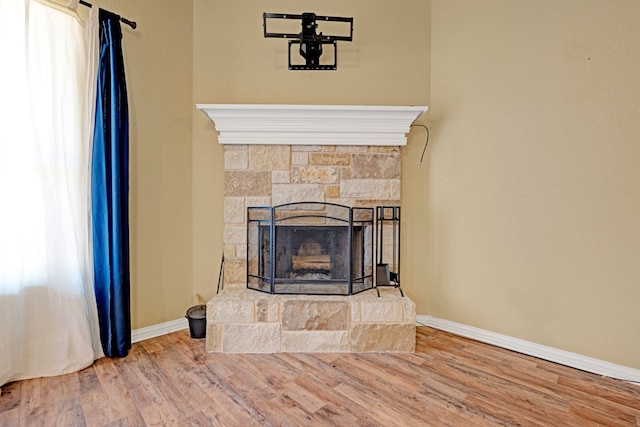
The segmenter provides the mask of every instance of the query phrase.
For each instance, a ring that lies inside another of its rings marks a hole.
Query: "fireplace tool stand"
[[[376,241],[375,245],[376,253],[376,274],[375,285],[378,296],[380,296],[379,287],[393,287],[398,289],[403,298],[404,294],[400,286],[400,206],[376,206],[376,230],[375,237]]]

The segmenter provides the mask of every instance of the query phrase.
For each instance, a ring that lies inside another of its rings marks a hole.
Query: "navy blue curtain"
[[[92,212],[95,288],[102,346],[106,355],[110,357],[125,357],[131,347],[129,234],[128,203],[128,108],[121,40],[122,36],[119,17],[101,9],[99,13],[100,29],[100,41],[95,128],[92,156]]]

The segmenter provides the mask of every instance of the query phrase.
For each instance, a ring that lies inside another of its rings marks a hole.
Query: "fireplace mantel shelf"
[[[428,106],[365,106],[343,105],[295,105],[273,104],[196,104],[198,108],[212,120],[218,133],[219,144],[323,145],[353,145],[398,146],[406,145],[406,135],[409,131],[412,122],[428,110]]]

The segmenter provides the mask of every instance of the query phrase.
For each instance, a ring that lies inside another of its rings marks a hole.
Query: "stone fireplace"
[[[379,298],[372,288],[371,231],[375,206],[400,206],[400,146],[405,145],[409,126],[427,107],[205,105],[198,105],[215,123],[220,143],[224,145],[224,290],[209,302],[207,316],[207,350],[211,352],[234,352],[269,353],[283,351],[413,351],[415,335],[415,308],[413,302],[392,289],[384,289]],[[288,243],[275,250],[281,254],[272,258],[260,252],[274,235],[265,228],[265,218],[273,216],[273,207],[293,206],[305,215],[295,215],[278,229],[278,240]],[[344,221],[355,207],[359,220],[346,226]],[[264,293],[266,286],[279,288],[282,292]],[[354,249],[354,240],[367,242],[361,249]],[[265,277],[266,270],[273,271],[278,281]],[[326,214],[327,207],[335,209],[331,215]],[[326,220],[336,214],[339,221]],[[256,239],[256,245],[248,244],[250,239]],[[313,295],[276,295],[272,293]]]

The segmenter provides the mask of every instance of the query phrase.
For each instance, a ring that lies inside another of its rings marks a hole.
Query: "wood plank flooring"
[[[2,386],[0,400],[0,426],[352,426],[491,426],[495,425],[558,426],[640,426],[640,386],[605,378],[480,343],[426,327],[418,327],[416,354],[296,354],[248,355],[206,354],[204,340],[192,340],[186,330],[134,344],[130,355],[122,360],[103,358],[87,369],[73,374],[15,382]]]

